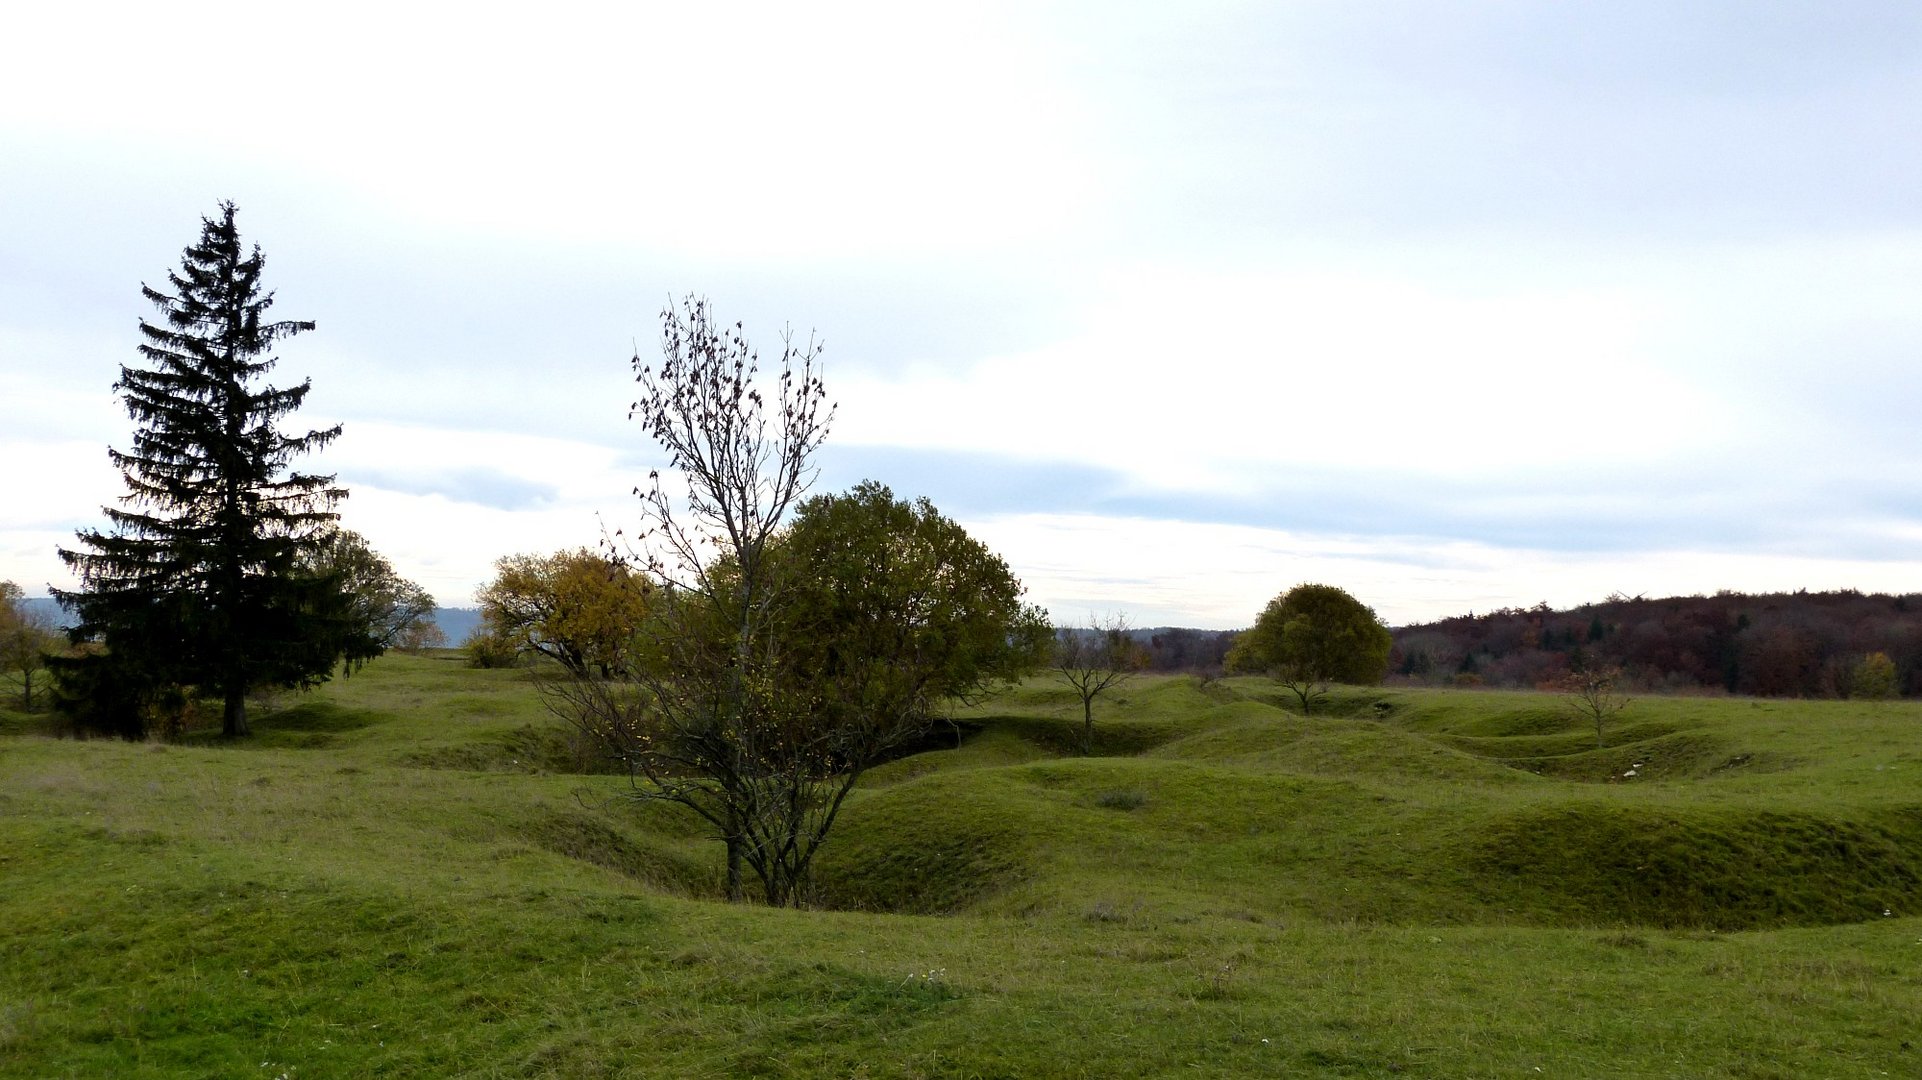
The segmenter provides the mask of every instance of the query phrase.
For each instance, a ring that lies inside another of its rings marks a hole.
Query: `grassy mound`
[[[1505,764],[1556,779],[1593,783],[1614,783],[1688,779],[1747,772],[1767,771],[1783,766],[1779,758],[1742,751],[1722,735],[1689,730],[1613,745],[1601,750],[1588,749],[1582,752],[1541,757],[1505,758]]]
[[[1016,765],[1050,756],[1044,748],[1010,730],[981,731],[971,724],[976,730],[964,734],[961,745],[952,750],[921,753],[892,761],[868,770],[861,779],[861,787],[869,789],[885,787],[939,772]]]
[[[652,837],[635,837],[614,827],[602,817],[583,811],[549,811],[528,822],[523,833],[530,843],[548,852],[616,871],[657,890],[679,895],[718,898],[723,892],[712,861],[691,856]]]
[[[1492,908],[1511,908],[1556,925],[1628,925],[1731,930],[1844,923],[1922,912],[1922,805],[1857,815],[1696,808],[1687,813],[1634,806],[1566,805],[1529,810],[1495,821],[1463,859],[1476,873],[1477,889]]]
[[[571,728],[550,722],[479,733],[467,740],[424,749],[404,755],[403,762],[413,767],[482,772],[551,773],[579,775],[625,775],[626,768],[603,749]]]
[[[0,736],[0,1077],[192,1075],[462,1077],[1234,1075],[1752,1077],[1919,1074],[1922,952],[1922,704],[1640,698],[1602,751],[1546,694],[1339,689],[1307,719],[1262,680],[1139,679],[1096,707],[1104,757],[1076,755],[1079,702],[1044,678],[957,717],[963,736],[872,770],[852,794],[818,861],[814,911],[716,902],[723,850],[699,816],[565,766],[564,732],[523,672],[480,672],[434,658],[386,657],[351,679],[259,712],[252,740],[164,746]]]
[[[1150,756],[1179,760],[1205,761],[1251,769],[1338,776],[1406,778],[1428,781],[1507,783],[1523,779],[1513,771],[1425,737],[1384,727],[1372,721],[1317,717],[1308,719],[1264,709],[1264,714],[1173,741],[1152,751]]]
[[[897,913],[936,914],[956,912],[1015,885],[1033,873],[1027,857],[1039,822],[1022,820],[1024,807],[997,796],[966,774],[944,773],[883,790],[846,809],[834,832],[815,860],[813,902],[826,908]]]

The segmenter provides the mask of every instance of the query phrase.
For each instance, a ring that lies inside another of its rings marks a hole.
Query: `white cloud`
[[[1387,469],[1443,476],[1523,461],[1538,468],[1590,457],[1594,442],[1564,437],[1564,416],[1606,417],[1616,460],[1653,461],[1718,439],[1728,421],[1684,376],[1651,365],[1649,335],[1663,313],[1660,301],[1628,291],[1539,287],[1474,292],[1403,279],[1335,273],[1179,274],[1138,270],[1115,275],[1078,336],[1030,353],[987,359],[964,371],[896,379],[864,374],[836,385],[843,406],[838,438],[865,444],[935,445],[1080,462],[1125,470],[1149,488],[1259,492],[1267,474],[1293,466]]]
[[[1019,457],[1027,478],[981,521],[1069,612],[1112,593],[1180,620],[1234,624],[1308,565],[1386,610],[1416,614],[1626,590],[1902,585],[1902,571],[1860,555],[1898,549],[1922,513],[1913,427],[1922,267],[1917,116],[1913,9],[1885,2],[1839,12],[1660,5],[1160,5],[636,4],[438,5],[349,1],[316,9],[239,3],[32,5],[10,13],[1,77],[0,271],[0,450],[30,462],[0,500],[0,573],[30,584],[58,577],[51,551],[119,492],[100,445],[125,442],[127,422],[105,387],[132,353],[137,280],[159,275],[215,198],[234,196],[262,237],[290,316],[319,318],[323,332],[288,346],[283,374],[316,376],[304,423],[346,422],[347,436],[313,465],[354,483],[346,519],[446,600],[462,600],[499,554],[593,542],[596,511],[627,515],[645,439],[619,419],[631,391],[621,360],[669,289],[704,291],[766,346],[782,317],[827,338],[839,445],[879,468],[898,446],[922,469]],[[1049,488],[1115,469],[1119,488],[1068,506],[1207,514],[1296,532],[1126,519],[1014,529]],[[1350,529],[1445,534],[1451,543],[1342,537]],[[190,56],[250,57],[243,82]],[[1265,514],[1292,496],[1328,512]],[[972,482],[970,513],[993,501],[994,484]],[[1187,567],[1246,567],[1235,582]],[[1550,556],[1586,544],[1627,554]],[[1641,536],[1690,516],[1701,528]]]
[[[1564,608],[1600,599],[1612,592],[1666,596],[1730,590],[1756,592],[1854,588],[1893,592],[1922,591],[1922,575],[1912,562],[1690,550],[1660,550],[1595,554],[1556,552],[1388,536],[1344,536],[1142,518],[1032,514],[969,521],[969,530],[1002,553],[1029,588],[1029,599],[1048,608],[1057,622],[1083,621],[1089,613],[1125,612],[1135,625],[1196,625],[1222,629],[1248,626],[1268,600],[1299,583],[1326,583],[1344,588],[1394,625],[1501,607],[1526,607],[1542,601]]]
[[[217,3],[101,12],[46,5],[18,13],[13,38],[71,46],[16,51],[0,84],[0,125],[145,143],[148,158],[190,159],[204,147],[279,163],[287,173],[328,176],[407,222],[436,222],[473,231],[656,245],[689,257],[825,257],[959,251],[1061,231],[1087,203],[1087,180],[1072,151],[1073,109],[1038,52],[978,13],[914,5],[842,4],[801,8],[773,3],[466,5],[343,2],[312,9]],[[228,65],[181,63],[182,55],[248,56],[275,42],[271,58],[237,91]],[[132,85],[164,86],[170,100],[220,101],[220,108],[154,110],[127,100]]]
[[[568,438],[355,421],[325,456],[324,467],[335,471],[353,492],[340,508],[343,526],[362,533],[404,576],[424,586],[446,606],[469,606],[474,589],[491,577],[492,562],[504,555],[596,545],[603,531],[624,528],[636,514],[633,486],[645,480],[644,472],[624,463],[621,449]],[[537,499],[523,497],[530,490],[542,493]]]

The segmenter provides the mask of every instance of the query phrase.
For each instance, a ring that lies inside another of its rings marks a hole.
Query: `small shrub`
[[[1147,803],[1147,794],[1137,790],[1112,790],[1099,794],[1094,802],[1102,808],[1129,811],[1137,810]]]
[[[513,643],[503,636],[482,629],[478,629],[463,642],[470,667],[488,669],[513,667],[518,662],[520,653]]]

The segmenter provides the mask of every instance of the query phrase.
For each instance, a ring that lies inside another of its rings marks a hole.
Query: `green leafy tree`
[[[1129,635],[1126,618],[1117,616],[1107,620],[1091,619],[1091,629],[1063,628],[1056,635],[1052,655],[1052,668],[1078,693],[1083,709],[1082,754],[1092,754],[1094,725],[1093,704],[1097,697],[1123,684],[1148,665],[1149,653]]]
[[[821,705],[819,718],[847,747],[837,754],[852,767],[862,767],[907,742],[923,738],[937,718],[938,707],[953,701],[970,702],[1039,668],[1047,659],[1053,635],[1044,610],[1021,600],[1025,590],[1006,562],[925,499],[897,500],[887,486],[868,480],[845,494],[817,496],[804,501],[777,547],[781,570],[793,582],[781,629],[787,674]]]
[[[1393,637],[1372,610],[1338,587],[1304,583],[1271,600],[1253,626],[1238,637],[1225,662],[1229,671],[1270,674],[1296,695],[1305,716],[1333,683],[1373,686],[1386,674]]]
[[[56,648],[58,641],[50,620],[44,613],[27,605],[22,588],[10,581],[0,581],[0,669],[21,678],[21,708],[31,711],[34,704],[34,675],[44,668],[47,655]]]
[[[485,635],[523,655],[546,656],[576,675],[614,675],[631,639],[647,617],[648,589],[645,579],[620,560],[582,548],[543,556],[525,554],[503,557],[496,562],[496,577],[477,594]]]
[[[461,649],[465,652],[468,666],[483,669],[501,669],[513,667],[522,661],[523,655],[513,641],[493,632],[484,623],[475,627],[462,642]]]
[[[337,661],[377,654],[377,644],[358,635],[348,599],[336,578],[304,572],[304,564],[334,529],[334,504],[347,494],[331,477],[290,471],[291,460],[330,444],[340,427],[286,435],[274,423],[299,408],[310,387],[261,385],[277,361],[269,352],[276,342],[312,329],[313,322],[268,320],[273,294],[261,288],[264,258],[241,244],[232,203],[223,203],[162,289],[142,285],[143,296],[164,316],[158,323],[141,322],[143,367],[123,366],[116,387],[135,426],[130,450],[108,450],[128,489],[117,507],[104,508],[111,529],[81,531],[77,548],[58,552],[82,582],[79,591],[55,593],[77,616],[72,638],[100,646],[54,664],[59,699],[81,727],[138,738],[155,703],[188,691],[220,701],[225,735],[248,734],[247,697],[257,686],[305,687],[327,679]]]
[[[773,885],[768,898],[774,904],[803,895],[808,868],[841,803],[866,768],[927,737],[949,701],[971,702],[1042,666],[1053,634],[1044,610],[1023,602],[1023,587],[1002,559],[924,499],[897,500],[888,487],[870,480],[845,493],[805,499],[776,548],[778,567],[790,584],[777,621],[781,678],[800,706],[774,754],[771,812],[757,815],[748,859]]]
[[[360,534],[344,529],[334,531],[304,558],[304,572],[317,576],[334,578],[348,598],[350,614],[359,638],[381,649],[420,648],[423,641],[445,640],[434,622],[435,600],[422,586],[400,577],[387,559],[376,552]]]

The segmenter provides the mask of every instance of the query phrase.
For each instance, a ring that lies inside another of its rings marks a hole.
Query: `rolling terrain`
[[[0,1076],[1055,1076],[1172,1075],[1805,1077],[1922,1075],[1922,704],[1689,697],[1637,699],[1601,748],[1552,694],[1347,689],[1309,718],[1263,680],[1141,677],[1098,705],[1095,756],[1077,757],[1079,702],[1043,678],[954,716],[944,745],[871,770],[821,853],[808,912],[719,903],[721,851],[691,814],[619,798],[625,786],[546,713],[527,671],[472,671],[448,655],[384,658],[353,677],[262,710],[252,740],[137,744],[63,741],[38,735],[47,717],[0,714]]]

